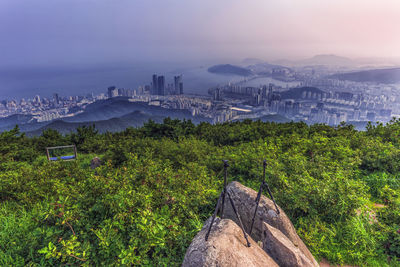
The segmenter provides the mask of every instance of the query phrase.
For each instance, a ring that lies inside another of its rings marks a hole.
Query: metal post
[[[267,161],[264,159],[263,162],[263,174],[262,183],[264,183],[265,182],[266,170]]]
[[[249,233],[251,235],[255,220],[255,218],[259,204],[263,189],[264,182],[265,182],[266,165],[266,161],[264,158],[263,165],[263,175],[261,183],[260,188],[257,195],[256,202],[255,210],[253,216],[251,225]]]
[[[247,242],[247,246],[250,247],[250,243],[247,237],[247,235],[245,231],[243,226],[242,221],[239,214],[238,213],[235,206],[230,194],[228,193],[230,192],[226,192],[230,201],[230,203],[237,218],[239,222],[239,226],[240,226],[245,238]]]
[[[228,162],[227,160],[223,160],[224,164],[224,181],[223,194],[222,201],[221,214],[221,218],[223,218],[224,214],[224,207],[226,191],[227,181],[227,169],[229,166]]]
[[[75,159],[77,159],[77,149],[75,144],[73,147],[74,149]]]
[[[270,196],[275,206],[277,213],[280,214],[280,212],[273,196],[267,183],[265,183],[265,185]]]
[[[274,204],[278,214],[280,214],[280,212],[273,196],[270,189],[268,184],[265,180],[265,175],[266,175],[265,171],[266,167],[266,161],[264,158],[263,165],[263,177],[262,186],[265,186],[266,187],[269,194]]]
[[[241,228],[243,232],[245,238],[247,242],[247,246],[250,247],[250,243],[248,240],[248,238],[243,226],[243,224],[232,199],[230,194],[228,193],[226,188],[227,184],[227,169],[229,165],[227,160],[223,160],[224,164],[224,172],[225,170],[224,179],[224,187],[219,197],[214,213],[212,218],[207,232],[205,236],[205,240],[207,241],[213,224],[216,217],[221,204],[222,204],[221,211],[221,219],[223,219],[225,196],[227,194],[231,205],[234,212],[239,222]]]
[[[212,226],[218,211],[221,200],[223,193],[224,192],[222,192],[219,197],[218,202],[217,200],[217,205],[214,212],[209,228],[206,234],[205,239],[207,242]]]

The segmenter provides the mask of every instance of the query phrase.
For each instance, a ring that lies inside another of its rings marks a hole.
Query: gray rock
[[[96,157],[94,157],[91,161],[90,165],[91,169],[96,169],[96,168],[101,166],[102,162],[101,162],[100,158]]]
[[[263,235],[263,249],[282,267],[313,267],[314,265],[300,250],[300,249],[293,244],[282,232],[268,224],[264,222],[263,224],[264,228]]]
[[[263,242],[264,221],[265,222],[282,232],[292,243],[296,247],[309,259],[313,266],[319,266],[310,251],[297,234],[293,225],[283,210],[279,206],[280,214],[276,213],[273,201],[263,195],[260,200],[251,237],[257,242],[259,241]],[[231,182],[227,187],[228,192],[230,193],[243,223],[246,232],[249,233],[256,204],[255,200],[257,196],[257,192],[237,182]],[[224,211],[224,218],[228,218],[238,223],[237,219],[228,200],[225,200]]]
[[[278,266],[272,258],[253,240],[249,236],[250,247],[247,247],[243,233],[239,226],[232,221],[233,220],[216,218],[213,225],[208,241],[205,241],[205,236],[211,221],[211,217],[207,221],[200,232],[196,236],[187,250],[182,266],[187,267],[246,267],[267,266],[276,267]]]

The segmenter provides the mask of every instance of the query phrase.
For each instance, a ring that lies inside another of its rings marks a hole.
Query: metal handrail
[[[60,158],[62,160],[75,160],[77,157],[77,150],[75,145],[68,145],[64,146],[60,146],[50,147],[46,147],[46,151],[47,159],[50,161],[56,161]],[[50,150],[61,149],[63,148],[73,148],[74,152],[74,154],[73,158],[64,159],[61,157],[57,157],[57,159],[55,160],[50,157],[49,149]]]

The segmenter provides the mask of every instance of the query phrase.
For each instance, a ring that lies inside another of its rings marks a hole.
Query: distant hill
[[[184,119],[187,118],[197,119],[197,117],[193,117],[188,110],[184,110],[166,109],[159,106],[155,106],[149,105],[144,102],[129,102],[128,98],[119,97],[95,102],[87,106],[84,112],[77,115],[73,117],[64,118],[63,121],[70,122],[89,122],[106,120],[114,118],[118,118],[136,111],[140,111],[151,116],[156,116],[176,118]]]
[[[298,62],[302,64],[303,65],[322,65],[341,66],[345,66],[354,65],[354,63],[351,59],[344,57],[338,56],[331,54],[329,55],[317,55],[311,58],[305,59]]]
[[[99,132],[113,132],[122,131],[128,127],[140,127],[150,119],[158,122],[162,122],[164,118],[169,117],[175,119],[189,119],[196,124],[205,121],[210,122],[209,118],[198,116],[194,116],[187,110],[167,109],[157,106],[151,106],[146,103],[134,102],[130,102],[125,98],[114,98],[96,102],[88,106],[84,112],[75,116],[61,119],[45,123],[39,123],[25,124],[20,130],[27,132],[28,135],[32,136],[41,134],[43,130],[51,128],[59,131],[64,134],[74,131],[77,127],[95,125]]]
[[[280,94],[282,99],[301,99],[303,94],[303,92],[309,92],[319,94],[321,94],[325,92],[315,87],[299,87],[297,88],[293,88],[289,90],[281,92]]]
[[[386,84],[400,83],[400,68],[392,68],[388,69],[376,69],[356,72],[340,73],[329,76],[332,78],[342,80],[346,80],[358,82],[374,82]]]
[[[15,114],[4,118],[0,118],[0,131],[10,129],[14,127],[18,124],[19,125],[26,124],[30,122],[33,122],[34,120],[32,115],[19,114]]]
[[[56,120],[44,126],[39,129],[34,130],[27,133],[28,136],[33,136],[40,135],[44,130],[49,129],[54,129],[58,131],[63,134],[67,134],[75,131],[78,127],[95,125],[96,129],[101,133],[108,132],[115,132],[122,131],[129,127],[137,127],[141,126],[150,119],[151,119],[157,122],[162,122],[164,118],[157,116],[157,117],[149,115],[139,111],[136,111],[119,118],[114,118],[106,120],[97,121],[89,122],[68,122],[61,120]]]
[[[344,57],[331,54],[323,54],[321,55],[316,55],[310,58],[305,59],[301,60],[291,60],[283,59],[274,61],[274,65],[275,64],[286,66],[317,66],[317,65],[341,67],[352,67],[358,64],[356,62],[349,58]]]
[[[241,67],[228,64],[224,64],[222,65],[216,65],[209,68],[208,67],[208,72],[216,74],[229,75],[248,76],[252,75],[253,74],[250,70]]]
[[[129,102],[128,98],[120,97],[115,98],[110,99],[97,101],[87,106],[83,113],[78,114],[75,116],[63,119],[64,121],[71,122],[79,122],[96,121],[107,120],[112,118],[116,118],[135,111],[137,106],[143,106],[139,103]],[[147,103],[142,105],[148,106]]]

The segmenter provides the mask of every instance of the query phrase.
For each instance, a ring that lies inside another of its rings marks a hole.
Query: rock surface
[[[233,220],[216,218],[207,242],[205,240],[205,236],[211,221],[211,217],[205,224],[200,232],[196,236],[187,250],[182,266],[187,267],[242,267],[269,266],[274,267],[279,265],[253,240],[249,236],[250,247],[247,247],[243,233],[239,226],[232,221]]]
[[[262,194],[258,208],[253,229],[251,236],[256,242],[263,241],[264,235],[264,222],[272,226],[277,229],[292,242],[292,244],[302,252],[312,264],[312,266],[319,266],[310,251],[297,234],[293,225],[283,210],[279,206],[280,214],[277,214],[273,201]],[[232,182],[226,187],[231,196],[243,223],[246,232],[249,233],[256,204],[255,200],[257,196],[257,192],[237,182]],[[229,202],[230,201],[225,201],[224,214],[224,218],[228,218],[238,223],[237,219]]]
[[[266,223],[263,223],[264,230],[263,233],[263,249],[282,267],[311,267],[315,265],[300,251],[298,247],[294,246],[294,245],[283,233],[277,229]]]
[[[94,169],[101,166],[102,162],[101,162],[100,158],[96,157],[94,157],[91,161],[90,165],[91,169]]]

